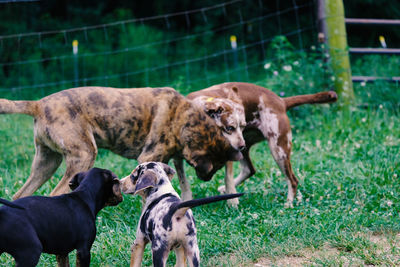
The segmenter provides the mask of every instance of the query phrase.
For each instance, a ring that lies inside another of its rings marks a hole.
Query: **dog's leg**
[[[70,266],[69,259],[68,255],[56,255],[57,265],[59,267],[68,267]]]
[[[185,173],[182,159],[174,159],[173,161],[176,169],[178,178],[179,180],[181,191],[182,200],[184,201],[191,200],[192,198],[192,193],[190,187],[190,185],[185,175]]]
[[[169,251],[170,250],[165,247],[161,246],[162,247],[156,247],[156,246],[153,242],[152,247],[153,267],[164,267],[166,266],[166,262],[168,258]]]
[[[227,194],[232,194],[237,193],[234,181],[234,179],[233,174],[234,176],[233,169],[233,163],[232,161],[228,161],[225,166],[225,186],[226,190],[225,190]],[[237,198],[233,198],[235,199],[231,199],[227,200],[227,201],[230,206],[237,207],[239,203],[239,199]]]
[[[22,187],[13,197],[13,199],[17,199],[23,197],[31,195],[52,176],[62,162],[62,155],[58,153],[53,151],[46,146],[39,144],[35,142],[35,148],[36,152],[32,163],[30,176]]]
[[[54,196],[70,192],[69,191],[69,181],[75,174],[79,172],[86,171],[91,168],[94,164],[97,153],[97,149],[95,144],[90,145],[81,144],[74,146],[79,147],[79,150],[70,153],[65,156],[66,166],[66,171],[60,182],[57,185],[55,189],[51,192],[51,196]],[[68,147],[74,147],[73,145]]]
[[[297,191],[298,184],[298,180],[294,174],[291,164],[290,159],[291,150],[292,142],[292,135],[289,123],[289,120],[287,116],[282,116],[279,121],[279,132],[272,134],[267,135],[268,143],[273,157],[282,172],[285,176],[287,180],[288,187],[288,191],[287,202],[285,203],[285,207],[293,207],[293,201]]]
[[[23,244],[23,247],[19,247],[16,251],[9,252],[15,260],[16,266],[15,264],[16,267],[31,266],[36,266],[39,262],[42,251],[42,247],[39,240],[36,241],[35,244],[31,244],[27,243]],[[0,250],[0,254],[1,256],[1,252]]]
[[[252,163],[249,155],[250,145],[247,147],[242,151],[243,158],[240,161],[240,169],[241,169],[240,173],[234,180],[234,184],[233,186],[235,187],[250,177],[255,174],[255,169]],[[219,192],[223,193],[226,191],[225,186],[220,186],[218,189]]]
[[[186,267],[186,255],[185,250],[183,246],[181,246],[175,249],[176,257],[176,262],[175,267]]]
[[[131,254],[130,267],[141,267],[141,264],[143,257],[144,250],[147,243],[145,239],[142,238],[141,239],[139,235],[138,236],[131,247]]]
[[[198,245],[196,240],[195,242],[193,242],[191,246],[188,246],[188,245],[185,247],[187,255],[188,261],[190,267],[196,267],[200,266],[200,255]]]
[[[91,256],[90,253],[90,249],[84,248],[86,249],[81,249],[77,250],[76,259],[76,267],[89,267],[90,265],[90,260]]]

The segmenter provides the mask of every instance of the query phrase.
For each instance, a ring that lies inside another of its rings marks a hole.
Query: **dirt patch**
[[[364,261],[352,253],[340,251],[326,243],[322,248],[316,249],[309,248],[302,251],[298,251],[296,256],[291,255],[279,258],[261,258],[255,263],[246,266],[262,267],[279,266],[294,266],[294,267],[311,265],[320,259],[322,261],[327,260],[338,263],[343,266],[365,266]],[[384,262],[389,265],[398,266],[397,264],[400,264],[400,234],[395,235],[371,234],[360,233],[360,235],[376,245],[375,253],[378,255],[386,255],[388,262]]]

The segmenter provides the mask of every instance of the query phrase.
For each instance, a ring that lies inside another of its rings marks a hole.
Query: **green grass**
[[[385,85],[381,84],[374,93],[372,84],[367,86],[373,97],[368,97],[364,87],[357,86],[358,104],[367,103],[375,105],[354,107],[348,112],[341,112],[334,106],[299,107],[290,112],[294,141],[292,164],[300,183],[299,189],[303,195],[303,203],[296,202],[293,209],[284,209],[287,190],[287,185],[271,156],[266,141],[254,146],[251,152],[257,173],[238,188],[239,192],[249,192],[240,201],[238,209],[229,208],[225,203],[216,203],[194,209],[203,266],[248,266],[258,262],[266,262],[272,265],[283,265],[282,259],[295,260],[304,259],[302,264],[307,266],[382,265],[396,266],[400,264],[400,212],[400,153],[400,122],[398,100],[398,87],[390,91],[392,97],[378,95]],[[97,219],[98,234],[92,249],[92,266],[128,266],[130,257],[129,250],[134,239],[141,208],[140,196],[125,196],[123,203],[116,207],[108,207],[101,211]],[[22,115],[1,115],[0,123],[0,196],[9,200],[29,175],[31,161],[34,154],[32,118]],[[104,150],[100,150],[95,166],[111,169],[120,177],[127,176],[136,165],[136,161],[124,159]],[[192,185],[193,194],[197,198],[218,194],[217,187],[223,183],[224,170],[219,171],[211,182],[203,182],[196,178],[192,168],[187,166],[186,170]],[[51,180],[36,193],[48,195],[62,175],[66,166],[62,166]],[[55,257],[43,253],[39,266],[55,266]],[[10,266],[14,260],[4,253],[0,258],[0,266]],[[147,247],[144,259],[144,266],[151,266],[151,250]],[[179,192],[178,181],[173,179],[174,186]],[[175,261],[172,255],[169,260],[171,265]]]

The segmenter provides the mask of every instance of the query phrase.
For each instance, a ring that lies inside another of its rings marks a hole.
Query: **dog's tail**
[[[26,114],[32,116],[34,116],[35,112],[37,108],[37,102],[35,101],[13,101],[5,99],[0,99],[0,114],[18,113],[22,114]]]
[[[15,204],[12,202],[5,199],[0,198],[0,203],[13,208],[24,209],[25,209],[25,208],[19,205]]]
[[[226,200],[239,197],[243,195],[245,193],[237,193],[235,194],[231,194],[219,195],[205,198],[197,199],[181,202],[177,204],[172,206],[169,212],[170,216],[171,219],[174,214],[178,216],[183,216],[186,212],[189,209],[194,207],[211,203],[219,201]]]
[[[290,110],[289,109],[299,105],[305,104],[326,103],[335,102],[338,98],[336,93],[333,91],[329,91],[325,92],[322,92],[314,94],[301,95],[283,98],[282,98],[284,101],[286,105],[286,110]]]

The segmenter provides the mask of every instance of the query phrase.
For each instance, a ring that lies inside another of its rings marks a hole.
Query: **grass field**
[[[241,192],[249,192],[240,201],[238,209],[229,208],[225,203],[218,203],[193,209],[197,225],[202,266],[277,266],[288,265],[325,266],[400,265],[400,156],[399,152],[400,142],[399,89],[395,87],[389,96],[383,96],[381,87],[373,93],[372,88],[357,87],[358,104],[366,103],[370,104],[366,109],[364,105],[355,106],[348,111],[339,111],[336,106],[299,107],[290,112],[294,143],[292,162],[294,170],[300,181],[299,189],[303,195],[303,201],[291,209],[284,209],[287,187],[284,178],[273,161],[266,142],[254,146],[251,154],[258,172],[237,189]],[[140,214],[141,201],[139,196],[125,196],[123,203],[116,207],[108,207],[99,213],[97,220],[98,234],[92,249],[92,266],[129,266],[129,248],[135,238],[136,228]],[[34,154],[32,124],[32,118],[22,115],[0,115],[0,196],[9,199],[22,185],[29,173],[31,161]],[[95,166],[110,169],[120,177],[127,176],[136,165],[136,161],[128,160],[103,150],[99,152]],[[217,187],[223,183],[224,170],[219,171],[211,182],[203,182],[196,178],[193,169],[186,167],[187,173],[191,180],[193,193],[196,198],[218,194]],[[51,181],[44,185],[36,194],[47,195],[61,177],[65,167],[61,167]],[[42,255],[39,266],[56,266],[55,256]],[[11,266],[13,259],[4,253],[0,258],[0,266]],[[145,266],[151,266],[150,250],[147,246],[144,261]],[[179,192],[178,181],[174,178],[173,184]],[[169,258],[170,266],[174,261],[174,255]]]

